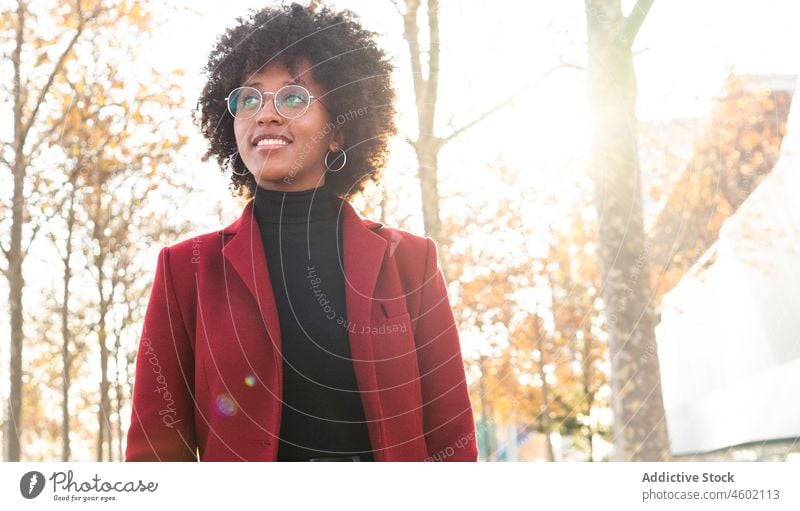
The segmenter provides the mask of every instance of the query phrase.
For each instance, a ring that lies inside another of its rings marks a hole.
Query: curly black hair
[[[346,200],[361,192],[370,180],[378,182],[387,159],[389,139],[396,134],[396,94],[391,84],[391,75],[394,67],[386,53],[376,45],[375,37],[379,34],[363,29],[353,11],[334,12],[325,6],[315,11],[294,3],[288,6],[267,7],[260,10],[250,9],[246,15],[236,18],[236,25],[218,38],[204,69],[207,81],[198,101],[199,120],[195,118],[203,134],[210,142],[202,161],[215,157],[223,172],[232,169],[230,187],[232,194],[252,198],[258,185],[238,155],[232,117],[227,111],[225,98],[230,91],[239,86],[244,75],[278,58],[294,76],[296,62],[304,57],[310,60],[313,78],[326,88],[325,103],[331,113],[331,120],[343,130],[347,160],[343,170],[328,173],[332,193]]]

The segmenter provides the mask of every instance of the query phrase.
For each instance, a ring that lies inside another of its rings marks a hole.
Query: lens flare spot
[[[238,412],[238,408],[234,400],[227,394],[222,394],[217,397],[216,402],[217,411],[222,414],[228,416],[233,416]]]
[[[256,379],[253,375],[249,375],[244,379],[245,384],[249,387],[254,387],[256,383]]]

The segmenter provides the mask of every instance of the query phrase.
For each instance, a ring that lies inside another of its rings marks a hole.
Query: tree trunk
[[[618,460],[647,461],[667,460],[669,456],[669,443],[664,416],[658,359],[655,350],[654,320],[650,303],[651,294],[648,265],[648,248],[644,237],[637,148],[635,106],[637,93],[631,43],[652,2],[640,0],[627,18],[622,16],[620,0],[586,0],[589,76],[588,92],[593,121],[592,168],[599,225],[599,251],[604,284],[602,294],[606,309],[615,423],[615,455]]]
[[[122,461],[124,458],[124,454],[122,444],[123,428],[121,411],[123,406],[122,385],[120,381],[121,374],[119,368],[119,363],[121,352],[120,336],[117,336],[115,340],[115,351],[114,355],[115,361],[115,395],[116,429],[117,439],[116,452],[118,457],[118,461]]]
[[[124,433],[122,419],[122,409],[124,405],[122,378],[129,373],[129,367],[123,351],[121,340],[126,327],[132,324],[132,306],[131,301],[126,299],[128,295],[127,288],[131,283],[128,275],[118,278],[118,270],[130,266],[126,258],[116,258],[116,265],[112,272],[112,290],[121,284],[123,297],[127,311],[125,316],[113,333],[115,341],[112,355],[114,362],[114,389],[115,393],[114,408],[116,416],[115,427],[116,441],[115,449],[118,461],[124,461],[124,454],[122,442]],[[130,218],[126,224],[131,225]]]
[[[545,358],[545,349],[543,341],[543,334],[540,330],[539,316],[534,313],[534,327],[533,332],[536,337],[537,348],[540,354],[539,359],[539,373],[542,379],[542,393],[543,409],[540,415],[539,423],[546,436],[546,447],[547,461],[553,462],[555,459],[551,436],[552,432],[552,427],[549,408],[550,404],[549,391],[548,385],[546,379],[545,367],[546,363]]]
[[[486,358],[481,354],[479,361],[481,372],[479,379],[479,393],[481,405],[481,422],[483,429],[484,448],[486,453],[486,461],[492,461],[495,455],[493,437],[493,429],[492,431],[489,424],[490,418],[490,414],[488,409],[489,405],[489,401],[487,398],[484,372],[486,369]]]
[[[105,269],[107,240],[106,228],[109,224],[110,211],[106,210],[103,205],[104,185],[103,169],[95,168],[93,175],[93,185],[91,211],[91,218],[93,225],[92,233],[94,242],[98,245],[95,255],[92,259],[95,271],[98,300],[98,317],[97,334],[99,347],[100,365],[99,401],[98,418],[98,433],[96,451],[97,461],[103,461],[110,458],[111,442],[107,441],[111,428],[111,424],[108,416],[109,408],[109,394],[108,365],[109,351],[106,344],[108,335],[106,324],[107,316],[113,295],[107,296],[104,287],[106,280]],[[109,457],[105,458],[107,444]]]
[[[95,262],[99,300],[98,340],[100,351],[100,395],[98,415],[98,430],[97,461],[103,461],[110,458],[111,443],[109,439],[111,424],[108,416],[109,410],[109,394],[108,365],[109,351],[107,347],[107,337],[106,318],[109,308],[109,302],[103,289],[105,281],[104,274],[104,263],[105,259],[104,248],[104,237],[98,216],[95,216],[95,238],[100,246]],[[105,458],[106,452],[107,445],[109,458]],[[100,199],[98,196],[98,211]]]
[[[434,132],[434,124],[438,92],[439,62],[440,51],[439,42],[439,7],[438,0],[428,0],[427,5],[429,48],[427,52],[423,52],[419,40],[419,27],[417,19],[421,0],[406,0],[406,11],[404,15],[404,37],[408,45],[412,69],[417,112],[418,132],[417,140],[412,143],[417,155],[418,163],[418,175],[420,186],[425,234],[435,239],[439,245],[443,244],[440,238],[441,228],[439,210],[438,177],[438,153],[442,145]],[[428,54],[428,69],[427,78],[422,75],[422,53]]]
[[[586,397],[586,401],[585,414],[589,421],[587,436],[587,440],[589,448],[588,462],[594,462],[593,451],[593,436],[595,433],[595,429],[594,425],[591,421],[591,414],[594,404],[595,393],[591,386],[592,381],[593,371],[591,360],[592,339],[591,334],[585,334],[584,341],[582,363],[583,370],[582,379],[583,390]]]
[[[441,247],[443,241],[441,238],[441,226],[439,210],[438,171],[438,147],[435,141],[424,138],[420,138],[416,145],[417,156],[419,164],[418,171],[421,193],[425,234],[434,238]]]
[[[64,266],[63,283],[63,301],[61,311],[62,341],[62,362],[63,366],[62,381],[62,461],[70,461],[70,442],[69,437],[70,425],[69,404],[70,372],[71,364],[69,320],[69,300],[70,296],[69,287],[72,276],[70,264],[72,253],[72,234],[75,222],[74,196],[76,192],[74,180],[72,186],[69,209],[67,218],[66,243],[66,251],[63,261]]]
[[[98,339],[100,350],[100,366],[101,370],[100,381],[100,398],[98,414],[98,432],[97,461],[103,461],[111,458],[105,458],[106,450],[105,446],[107,445],[109,456],[111,446],[108,437],[110,433],[110,422],[108,417],[109,407],[109,391],[108,370],[108,363],[109,351],[106,346],[107,334],[105,322],[105,318],[108,311],[106,300],[102,292],[102,280],[99,281],[100,295],[99,320],[98,331]]]
[[[22,425],[22,365],[23,327],[22,295],[24,286],[22,264],[24,256],[22,248],[22,227],[25,207],[24,186],[27,162],[24,155],[24,135],[21,80],[21,51],[23,43],[25,6],[24,2],[18,1],[17,9],[16,45],[12,54],[12,62],[14,69],[13,95],[14,99],[14,148],[12,218],[9,249],[6,254],[8,262],[9,308],[11,330],[9,416],[6,421],[7,461],[20,461],[21,453],[18,425]]]

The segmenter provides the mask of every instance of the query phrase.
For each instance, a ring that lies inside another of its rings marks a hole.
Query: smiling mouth
[[[285,147],[292,143],[292,140],[282,134],[263,133],[256,136],[253,140],[253,145],[258,149],[277,149]]]
[[[258,141],[255,145],[257,147],[270,146],[278,146],[280,147],[289,145],[290,142],[285,139],[281,138],[265,138]]]

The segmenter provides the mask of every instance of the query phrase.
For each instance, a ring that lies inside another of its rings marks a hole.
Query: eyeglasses
[[[304,114],[308,109],[312,99],[316,99],[326,107],[318,97],[312,96],[304,86],[291,84],[281,87],[277,92],[260,91],[253,87],[245,86],[236,88],[225,98],[228,110],[236,119],[246,119],[255,116],[261,109],[263,105],[263,94],[269,94],[273,95],[273,103],[278,114],[287,119],[294,119]]]

